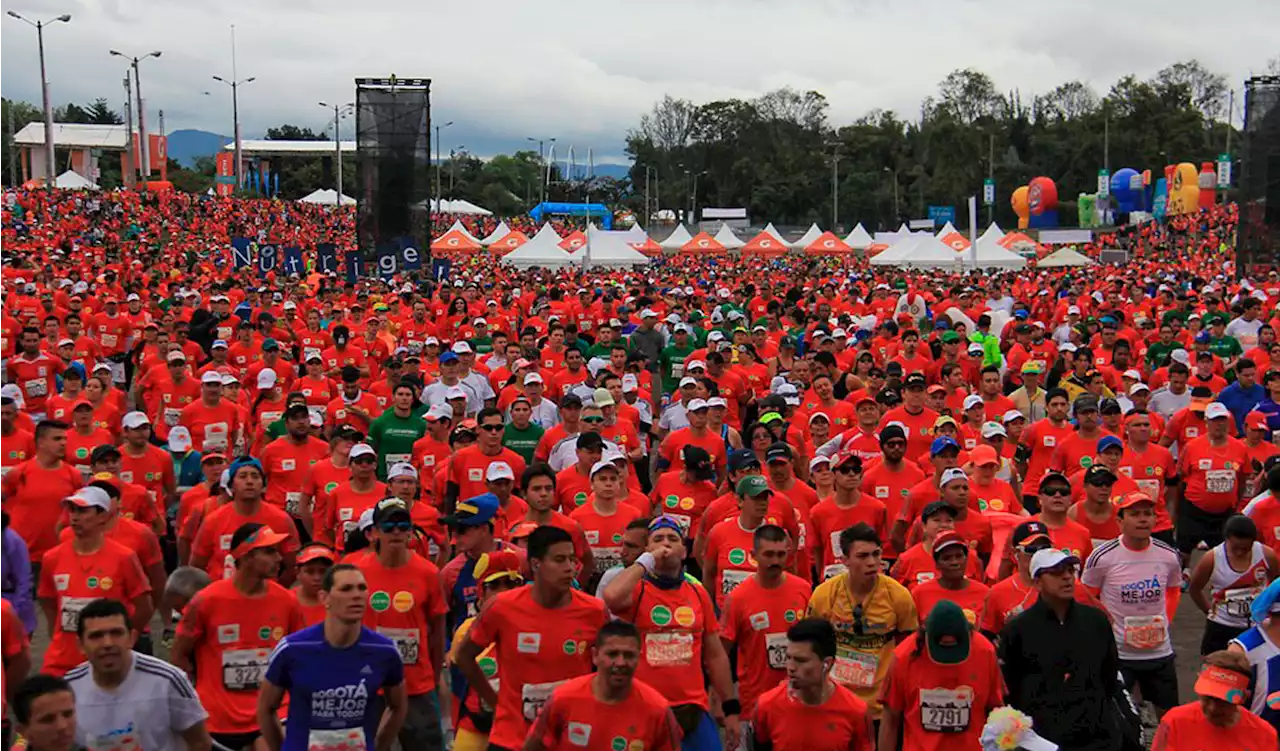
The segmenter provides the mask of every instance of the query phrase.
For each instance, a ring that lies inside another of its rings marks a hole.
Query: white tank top
[[[1242,572],[1235,571],[1230,565],[1224,543],[1213,548],[1214,567],[1210,582],[1212,607],[1208,616],[1209,620],[1224,626],[1245,629],[1251,625],[1251,608],[1253,600],[1268,584],[1264,545],[1254,541],[1249,566]]]

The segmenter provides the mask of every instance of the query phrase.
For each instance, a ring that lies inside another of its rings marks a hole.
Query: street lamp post
[[[435,125],[436,145],[435,174],[436,178],[436,203],[435,210],[440,212],[441,200],[442,196],[440,164],[441,160],[441,152],[440,147],[442,130],[453,125],[455,121],[449,121],[441,125]]]
[[[151,173],[149,154],[149,145],[147,139],[145,115],[145,106],[140,84],[139,61],[152,57],[159,58],[162,54],[159,50],[140,57],[127,55],[117,50],[110,50],[110,55],[121,57],[130,62],[134,75],[134,92],[138,113],[138,121],[141,162],[139,169],[141,175],[149,178]]]
[[[888,173],[892,173],[894,193],[894,212],[892,221],[895,225],[899,220],[900,213],[899,206],[898,171],[896,167],[891,168],[887,166],[883,168],[883,172]]]
[[[450,195],[455,197],[454,188],[456,175],[457,157],[459,154],[463,153],[465,149],[465,145],[459,145],[455,148],[451,149],[450,156],[451,161],[450,168]]]
[[[324,102],[319,102],[319,105],[327,109],[332,108],[334,112],[334,139],[336,166],[336,188],[335,205],[340,207],[343,193],[343,174],[340,132],[340,120],[343,115],[350,113],[350,109],[354,107],[354,103],[330,105]]]
[[[49,21],[34,22],[13,11],[8,11],[8,15],[24,22],[37,29],[45,135],[45,159],[46,185],[52,186],[55,177],[56,163],[54,151],[55,145],[53,130],[53,113],[50,95],[50,89],[48,81],[43,42],[43,28],[57,22],[68,23],[71,19],[71,14],[64,14]]]
[[[216,75],[212,79],[225,84],[231,88],[233,109],[234,155],[234,173],[237,190],[242,187],[242,159],[240,126],[238,118],[238,86],[255,81],[257,77],[250,77],[239,80],[228,80]]]
[[[832,181],[832,224],[831,229],[835,233],[838,223],[838,190],[839,178],[840,142],[827,143],[827,145],[833,148],[832,164],[833,168]]]
[[[527,141],[539,143],[539,158],[540,172],[545,174],[540,174],[540,192],[539,197],[541,203],[546,201],[547,181],[549,174],[545,167],[544,145],[549,142],[554,146],[556,138],[543,139],[531,137],[527,137]]]

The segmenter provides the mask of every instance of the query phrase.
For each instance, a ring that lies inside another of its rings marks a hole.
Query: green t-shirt
[[[519,429],[512,423],[507,423],[504,429],[502,441],[503,446],[510,449],[518,454],[525,460],[526,464],[532,464],[534,460],[534,452],[538,443],[546,431],[537,424],[532,422],[524,429]]]
[[[683,360],[694,351],[694,347],[686,345],[683,349],[672,343],[660,351],[660,364],[663,383],[669,385],[671,390],[674,391],[683,372]]]
[[[612,341],[606,344],[596,343],[592,345],[588,349],[584,356],[588,362],[593,358],[601,358],[607,360],[610,358],[612,349],[615,343]]]
[[[491,337],[475,337],[470,340],[470,345],[477,354],[487,354],[493,352],[493,341]]]
[[[408,418],[401,418],[396,415],[394,408],[390,408],[371,422],[368,435],[369,442],[378,452],[377,476],[381,481],[386,479],[387,466],[394,463],[411,461],[413,444],[427,433],[425,420],[411,414]]]
[[[1168,364],[1170,356],[1172,352],[1183,348],[1181,344],[1175,341],[1167,344],[1158,341],[1148,348],[1146,358],[1148,368],[1153,370]]]

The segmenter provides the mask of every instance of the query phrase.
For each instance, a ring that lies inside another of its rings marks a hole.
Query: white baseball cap
[[[463,341],[457,341],[452,346],[451,350],[456,354],[470,354],[473,350],[467,342]]]
[[[943,472],[940,479],[939,487],[944,486],[950,482],[958,480],[962,480],[968,484],[969,479],[967,475],[963,470],[956,467],[952,467]]]
[[[1140,381],[1142,377],[1140,372],[1134,369],[1130,369],[1122,372],[1122,378],[1126,378],[1131,379],[1136,381]]]
[[[215,370],[208,370],[201,377],[202,384],[213,384],[222,385],[223,381],[223,375]]]
[[[709,408],[708,401],[698,398],[693,399],[687,404],[686,409],[689,412],[693,412]]]
[[[230,386],[239,386],[239,381],[233,374],[227,373],[221,375],[220,383],[225,387]]]
[[[13,400],[20,410],[24,406],[25,399],[20,387],[17,384],[11,383],[0,387],[0,396]]]
[[[224,340],[219,339],[212,342],[211,349],[219,349],[217,348],[228,349],[228,343]]]
[[[374,508],[368,508],[363,511],[357,521],[357,528],[362,532],[370,529],[373,525]]]
[[[166,357],[167,362],[171,363],[176,362],[186,362],[186,355],[180,350],[171,350]]]
[[[651,309],[646,308],[641,312],[640,316],[642,319],[651,318],[658,318],[660,315]]]
[[[424,419],[430,422],[436,421],[442,419],[448,419],[452,420],[453,416],[453,409],[447,404],[441,403],[432,406],[424,416]]]
[[[83,508],[95,507],[108,512],[111,507],[111,500],[109,494],[100,487],[86,486],[81,488],[71,495],[63,499],[64,503],[71,504]]]
[[[168,447],[171,452],[185,452],[191,449],[192,445],[192,438],[188,429],[184,426],[179,425],[171,428],[168,439]]]
[[[1228,418],[1232,415],[1226,406],[1219,402],[1213,402],[1208,404],[1205,410],[1205,419],[1208,420],[1223,418]]]
[[[984,405],[984,402],[980,395],[972,394],[965,397],[963,403],[963,410],[966,411],[975,407],[980,407]]]
[[[1054,547],[1049,547],[1037,551],[1032,557],[1030,564],[1030,572],[1033,578],[1037,578],[1042,572],[1058,568],[1064,564],[1079,565],[1079,558]]]
[[[514,482],[515,476],[512,468],[507,462],[501,461],[496,461],[490,463],[486,470],[485,477],[486,481],[510,480]]]
[[[982,438],[987,439],[998,436],[1008,437],[1007,431],[1002,424],[994,422],[985,422],[981,428],[981,434]],[[1021,417],[1021,412],[1018,416]]]
[[[135,429],[146,425],[150,425],[150,421],[145,413],[138,411],[133,411],[126,414],[122,419],[122,427],[125,429]]]
[[[362,456],[372,456],[376,457],[377,453],[373,447],[366,443],[357,443],[352,448],[349,454],[349,459],[353,460]]]
[[[467,399],[467,393],[459,386],[452,386],[447,389],[445,396],[446,400],[459,399]]]
[[[689,376],[683,376],[678,385],[682,388],[688,385],[697,385],[698,381],[694,378]]]
[[[598,461],[593,465],[589,476],[593,478],[597,473],[603,470],[607,469],[616,471],[617,469],[613,462],[603,457],[602,454],[602,459]]]
[[[723,397],[715,396],[706,400],[709,407],[712,408],[728,408],[728,403]]]
[[[706,370],[706,363],[701,360],[693,360],[685,364],[685,371],[691,371],[696,368],[697,369]]]
[[[638,385],[638,380],[634,374],[627,374],[623,376],[622,383],[622,388],[624,392],[631,392],[638,391],[639,383]]]
[[[277,381],[277,374],[272,368],[266,368],[258,373],[257,378],[257,387],[260,389],[268,389],[274,387]]]
[[[1128,392],[1131,396],[1137,393],[1142,392],[1150,393],[1150,388],[1145,383],[1139,382],[1131,386]]]
[[[414,479],[418,479],[418,473],[411,464],[403,462],[397,462],[387,469],[387,478],[388,482],[400,477],[409,477]]]
[[[544,383],[544,380],[540,374],[535,372],[526,374],[523,382],[526,385],[533,383]]]
[[[1025,420],[1026,418],[1022,412],[1016,409],[1012,409],[1005,412],[1001,420],[1002,425],[1021,419]]]

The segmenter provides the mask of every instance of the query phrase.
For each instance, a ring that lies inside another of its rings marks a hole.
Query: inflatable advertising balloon
[[[1217,179],[1216,165],[1212,162],[1202,162],[1198,179],[1199,193],[1198,204],[1201,209],[1210,208],[1215,204]]]
[[[1056,184],[1048,177],[1041,176],[1032,179],[1028,185],[1029,226],[1034,228],[1058,227],[1057,209],[1058,205],[1058,198]]]
[[[1174,216],[1197,212],[1199,208],[1199,174],[1194,164],[1184,162],[1172,167],[1172,175],[1168,183],[1168,196],[1166,210],[1167,215]]]
[[[1161,177],[1157,179],[1155,183],[1152,204],[1152,215],[1157,220],[1163,220],[1167,212],[1168,188],[1168,183],[1166,178]]]
[[[1082,193],[1078,195],[1077,203],[1078,215],[1078,223],[1081,228],[1088,228],[1098,226],[1096,211],[1097,202],[1097,198],[1096,194],[1086,194]]]
[[[1018,228],[1025,229],[1029,227],[1029,204],[1028,200],[1029,186],[1022,186],[1013,191],[1011,198],[1011,204],[1014,211],[1018,218]]]
[[[1111,176],[1110,192],[1119,212],[1126,213],[1137,211],[1142,211],[1146,209],[1144,182],[1142,174],[1131,168],[1121,168]]]

